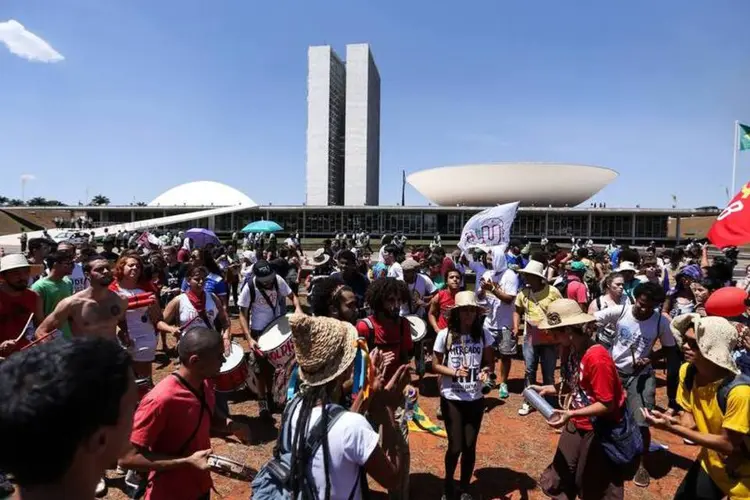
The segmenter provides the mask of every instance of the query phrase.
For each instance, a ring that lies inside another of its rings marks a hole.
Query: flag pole
[[[734,196],[736,189],[736,176],[737,156],[739,145],[738,146],[739,130],[739,121],[735,119],[734,128],[734,145],[733,156],[732,179],[732,183],[731,196]]]

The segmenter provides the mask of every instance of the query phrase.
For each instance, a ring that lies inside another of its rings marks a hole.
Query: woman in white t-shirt
[[[449,315],[448,327],[438,333],[434,348],[433,371],[441,377],[440,404],[448,439],[448,446],[445,457],[446,470],[443,499],[459,498],[454,485],[454,475],[460,456],[461,460],[460,496],[461,500],[468,500],[472,498],[467,492],[473,472],[476,458],[476,445],[484,410],[482,388],[494,366],[493,351],[493,338],[483,327],[482,309],[478,306],[474,293],[470,291],[456,293],[455,304]]]
[[[367,475],[386,488],[393,488],[398,482],[403,469],[399,459],[387,454],[379,443],[380,437],[363,415],[365,404],[361,393],[352,406],[352,411],[347,411],[337,404],[343,393],[343,384],[351,379],[357,350],[357,331],[354,325],[327,317],[312,317],[299,313],[291,316],[289,322],[294,340],[301,382],[300,392],[287,406],[281,426],[281,452],[291,452],[289,488],[296,499],[307,486],[314,490],[320,500],[359,500],[367,489]],[[398,401],[403,401],[402,392],[409,378],[407,365],[400,367],[387,386],[382,380],[382,362],[378,362],[376,381],[371,387],[369,410],[372,417],[383,424],[384,439],[393,438],[398,431],[398,424],[393,414],[393,409]],[[320,447],[310,456],[306,445],[311,431],[320,423],[330,430],[324,434]],[[312,473],[314,484],[305,483],[308,470]],[[260,489],[262,485],[254,481],[253,490]]]
[[[590,303],[588,310],[588,314],[592,315],[607,308],[627,304],[628,298],[624,291],[624,277],[619,273],[610,273],[604,279],[601,286],[604,294],[598,297]],[[611,325],[604,325],[598,328],[597,337],[597,341],[607,349],[611,349],[614,340],[617,334],[615,328]]]

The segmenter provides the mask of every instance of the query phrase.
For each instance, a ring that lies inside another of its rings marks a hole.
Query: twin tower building
[[[307,98],[308,112],[306,168],[306,204],[314,206],[331,205],[361,206],[379,204],[380,120],[380,77],[368,44],[351,44],[346,46],[346,62],[342,61],[330,46],[313,46],[308,48],[308,85]]]

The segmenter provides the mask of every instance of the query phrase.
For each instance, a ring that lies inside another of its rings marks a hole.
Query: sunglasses
[[[692,350],[698,350],[698,347],[697,340],[693,338],[687,338],[687,336],[684,340],[684,343],[689,346]]]

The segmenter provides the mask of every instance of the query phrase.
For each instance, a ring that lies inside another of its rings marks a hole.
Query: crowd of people
[[[282,413],[275,454],[253,480],[253,498],[367,498],[368,476],[388,490],[390,498],[409,499],[410,460],[408,424],[422,379],[429,373],[439,376],[439,415],[447,432],[443,498],[469,500],[486,397],[510,398],[508,379],[520,348],[525,369],[524,386],[551,406],[546,422],[560,434],[556,452],[538,484],[552,498],[623,498],[626,480],[646,489],[650,485],[647,456],[661,448],[651,440],[651,428],[663,429],[702,449],[674,498],[750,498],[750,335],[750,316],[745,312],[750,276],[735,283],[736,249],[710,259],[706,245],[696,241],[685,248],[640,250],[612,241],[604,248],[575,240],[568,250],[546,240],[538,244],[513,239],[504,246],[447,253],[438,234],[430,245],[410,246],[404,234],[385,235],[376,254],[370,247],[370,234],[361,230],[350,236],[340,234],[306,258],[297,233],[278,243],[275,235],[231,235],[226,244],[197,246],[181,232],[103,235],[100,248],[90,240],[56,243],[44,238],[29,240],[23,254],[6,254],[0,261],[0,360],[0,467],[18,487],[20,498],[88,498],[106,491],[105,470],[120,467],[135,499],[210,498],[210,435],[233,435],[245,444],[254,430],[231,417],[228,394],[213,387],[237,332],[244,337],[261,422],[272,423],[272,413]],[[294,354],[283,366],[269,361],[262,350],[263,336],[287,313]],[[710,307],[710,297],[729,287],[736,292],[742,310],[720,315]],[[174,359],[176,370],[155,385],[151,379],[159,345],[164,355]],[[656,406],[656,369],[666,369],[667,405]],[[525,397],[517,413],[523,417],[542,409]]]

